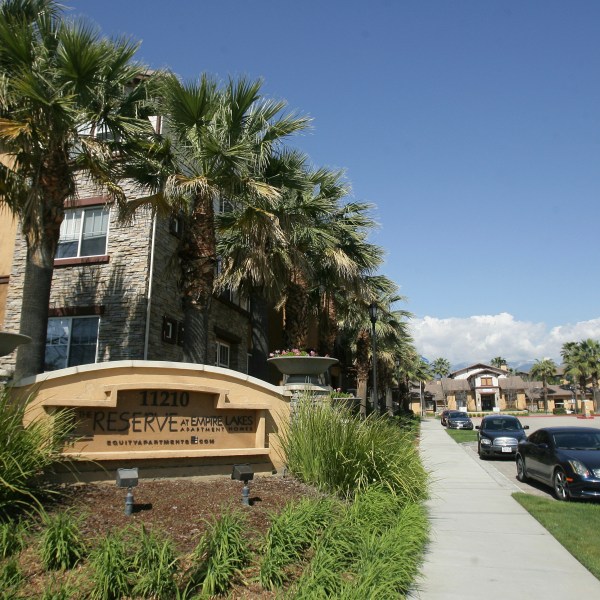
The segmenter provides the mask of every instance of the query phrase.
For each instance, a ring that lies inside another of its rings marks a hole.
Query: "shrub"
[[[344,407],[315,402],[309,397],[300,402],[289,423],[279,435],[287,468],[300,479],[324,491],[346,497],[353,495],[355,491],[376,483],[384,484],[393,494],[399,494],[407,500],[419,500],[425,498],[427,478],[418,456],[418,452],[413,432],[400,429],[389,417],[370,416],[363,420]]]
[[[316,543],[313,558],[292,587],[288,596],[297,600],[334,597],[352,599],[405,597],[417,572],[427,538],[428,528],[426,511],[421,503],[406,503],[383,487],[375,486],[357,494],[353,503],[348,503],[341,517],[333,521]]]
[[[41,544],[41,559],[46,570],[70,569],[76,565],[85,555],[85,545],[79,528],[81,519],[76,517],[70,512],[64,511],[51,515],[44,513],[42,519],[44,527]]]
[[[567,413],[566,409],[563,407],[555,407],[553,410],[553,414],[560,415],[566,415]]]
[[[246,517],[240,510],[224,511],[221,517],[208,525],[208,529],[201,539],[192,556],[193,565],[189,572],[188,590],[201,586],[203,594],[210,596],[224,593],[230,586],[233,579],[247,563],[249,558],[249,551],[244,535],[247,528]]]
[[[131,586],[129,578],[129,574],[131,567],[131,560],[128,555],[124,538],[117,534],[111,533],[101,539],[97,547],[90,555],[90,561],[93,572],[91,577],[93,586],[90,596],[91,600],[118,600],[124,596],[130,596]]]
[[[72,411],[59,411],[50,418],[41,418],[24,427],[23,422],[26,406],[32,396],[24,400],[12,397],[9,393],[9,389],[5,388],[0,393],[0,416],[2,423],[0,430],[0,519],[9,515],[17,507],[23,509],[33,505],[40,506],[39,498],[48,491],[42,478],[43,473],[57,462],[61,461],[61,451],[66,437],[72,429]]]
[[[20,552],[24,544],[24,537],[26,532],[26,528],[22,521],[18,521],[10,519],[0,524],[0,560],[10,557]]]
[[[303,499],[297,502],[288,504],[278,515],[271,515],[271,525],[265,537],[265,541],[262,551],[263,558],[261,564],[259,577],[262,586],[266,589],[271,589],[282,586],[287,579],[286,570],[289,566],[300,561],[307,550],[312,546],[322,533],[323,529],[330,523],[340,509],[339,504],[330,499]]]
[[[16,597],[16,593],[23,580],[23,575],[18,563],[15,558],[11,558],[0,564],[0,600],[11,600]]]
[[[145,598],[152,598],[156,600],[176,598],[177,590],[175,580],[175,576],[177,572],[177,559],[174,547],[171,541],[167,539],[161,539],[152,532],[148,532],[142,525],[140,537],[133,543],[137,548],[133,556],[132,565],[134,572],[134,578],[136,582],[133,589],[133,595]]]

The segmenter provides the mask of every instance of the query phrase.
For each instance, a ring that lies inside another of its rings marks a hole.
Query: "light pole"
[[[372,390],[373,396],[373,408],[375,413],[378,414],[379,412],[377,390],[377,361],[376,338],[376,330],[375,326],[378,318],[378,308],[376,303],[372,302],[369,306],[369,310],[370,320],[372,324],[372,340],[373,380]]]
[[[400,394],[400,365],[401,363],[399,358],[396,358],[394,362],[395,362],[397,379],[397,395],[399,412],[401,412],[402,406],[402,402]],[[391,416],[395,415],[394,414],[394,409],[393,398],[392,400],[392,407]]]

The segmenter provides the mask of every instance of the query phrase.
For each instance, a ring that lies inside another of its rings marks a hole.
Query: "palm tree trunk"
[[[547,415],[548,411],[548,391],[546,378],[544,376],[543,381],[543,385],[544,405],[544,410]]]
[[[194,363],[206,363],[210,361],[207,355],[209,309],[213,291],[216,265],[216,240],[214,222],[214,209],[212,196],[199,194],[196,198],[195,204],[186,227],[179,255],[181,261],[184,320],[183,361]]]
[[[308,337],[308,299],[305,291],[305,287],[300,283],[294,282],[290,282],[287,287],[287,298],[285,306],[284,340],[288,348],[298,348],[302,349],[306,348]]]
[[[14,376],[16,380],[44,372],[44,367],[48,317],[48,310],[52,279],[56,243],[45,243],[41,239],[38,243],[34,243],[29,246],[27,252],[21,311],[20,333],[31,337],[31,343],[18,346]]]
[[[355,362],[357,378],[357,395],[360,400],[360,416],[365,419],[367,415],[367,385],[369,373],[369,338],[364,330],[360,332],[356,342],[356,357]]]

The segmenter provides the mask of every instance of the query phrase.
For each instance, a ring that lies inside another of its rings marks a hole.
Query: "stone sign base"
[[[65,408],[73,409],[74,430],[62,454],[72,459],[80,480],[114,479],[117,467],[138,467],[140,478],[231,474],[232,465],[240,462],[254,464],[256,472],[270,473],[282,467],[277,435],[284,420],[289,418],[290,406],[283,389],[228,369],[182,363],[138,361],[121,361],[88,365],[51,372],[21,381],[14,389],[15,393],[33,393],[33,398],[26,413],[26,423],[36,418],[51,418],[53,412]],[[68,469],[59,474],[59,479],[73,478]]]

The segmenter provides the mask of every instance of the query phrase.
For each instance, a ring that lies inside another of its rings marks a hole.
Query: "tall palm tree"
[[[351,289],[359,289],[362,278],[371,273],[381,262],[382,250],[366,241],[367,234],[374,224],[368,213],[371,205],[344,201],[347,190],[339,172],[322,169],[312,170],[307,167],[305,157],[290,152],[277,165],[281,170],[277,178],[282,187],[280,195],[272,199],[252,198],[216,220],[219,234],[218,252],[224,262],[216,285],[221,289],[228,286],[243,289],[248,294],[259,293],[283,309],[286,343],[291,347],[306,347],[309,318],[313,315],[319,322],[319,350],[324,353],[331,352],[337,333],[337,298]],[[274,173],[270,170],[267,182],[275,181]]]
[[[585,390],[588,374],[588,367],[584,357],[582,357],[580,345],[576,342],[567,342],[562,345],[561,354],[565,370],[565,374],[573,383],[575,390],[575,412],[577,412],[577,388],[579,383],[581,397],[581,402],[585,401]]]
[[[600,367],[600,342],[589,338],[578,342],[568,342],[563,345],[561,354],[565,365],[567,375],[577,383],[578,380],[581,394],[581,399],[585,401],[585,392],[588,379],[592,380],[593,400],[593,408],[596,412],[598,408],[597,402],[598,386],[598,374]]]
[[[600,367],[600,342],[589,338],[588,339],[582,340],[579,345],[581,354],[581,359],[586,365],[592,383],[593,399],[593,404],[594,412],[597,412],[598,408],[598,382]]]
[[[450,363],[446,358],[440,357],[431,362],[431,371],[434,376],[441,378],[446,377],[450,373],[451,367]]]
[[[536,359],[535,363],[532,367],[530,371],[531,376],[535,378],[541,378],[543,385],[544,411],[548,413],[548,379],[554,376],[556,372],[557,366],[553,360],[548,358]]]
[[[372,325],[369,314],[369,306],[373,301],[378,305],[380,317],[375,323],[375,330],[378,340],[383,341],[390,337],[397,338],[407,334],[404,316],[409,317],[409,313],[396,312],[393,307],[397,303],[405,299],[397,294],[397,286],[384,275],[366,276],[361,291],[347,294],[344,299],[344,303],[339,305],[339,313],[341,336],[344,344],[350,347],[354,359],[353,364],[356,375],[357,395],[361,400],[361,413],[366,415],[367,385],[374,358],[372,354]],[[384,341],[382,347],[384,354],[388,353],[390,364],[394,361],[394,353],[387,348],[392,345]]]
[[[43,371],[48,312],[53,266],[65,209],[65,201],[76,197],[76,180],[84,176],[101,191],[122,204],[126,199],[122,186],[127,158],[140,151],[136,143],[146,144],[154,132],[144,110],[148,78],[145,67],[133,61],[138,46],[126,40],[110,41],[101,37],[96,30],[82,23],[70,23],[64,20],[59,5],[53,0],[5,0],[0,6],[0,156],[0,201],[19,217],[27,249],[20,332],[31,337],[33,342],[18,349],[15,377],[19,378]]]
[[[217,264],[214,203],[221,199],[244,205],[250,199],[273,200],[280,195],[279,189],[265,180],[266,167],[288,137],[308,126],[308,119],[291,113],[283,113],[286,103],[262,98],[260,81],[230,80],[222,90],[215,81],[204,75],[198,83],[184,83],[172,75],[165,78],[161,93],[165,129],[172,140],[177,162],[177,172],[168,177],[164,196],[174,210],[181,210],[185,216],[185,227],[179,254],[182,273],[181,283],[184,309],[184,361],[204,363],[207,359],[207,322],[210,303],[215,287],[214,283]]]
[[[420,395],[420,411],[424,412],[423,399],[423,385],[431,378],[432,374],[431,367],[423,359],[413,347],[410,351],[405,354],[404,360],[401,364],[401,369],[404,374],[405,380],[405,384],[410,395],[411,383],[416,381],[419,385]]]
[[[498,368],[502,368],[502,367],[507,365],[507,360],[500,356],[498,356],[491,359],[490,364],[490,365],[495,367]]]

